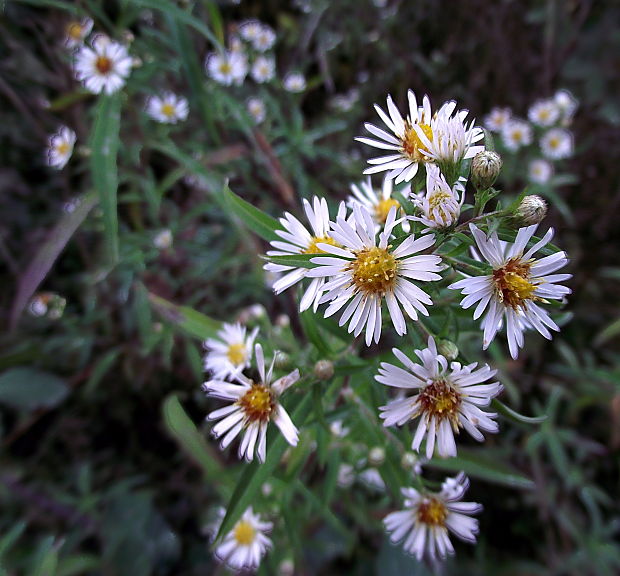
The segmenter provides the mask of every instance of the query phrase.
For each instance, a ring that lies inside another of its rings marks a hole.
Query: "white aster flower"
[[[47,152],[47,162],[49,166],[60,170],[67,164],[73,153],[75,143],[77,138],[75,132],[64,125],[54,134],[50,136]]]
[[[240,443],[238,453],[240,458],[244,456],[247,461],[253,461],[255,450],[260,462],[264,462],[266,455],[266,434],[269,421],[274,422],[290,445],[296,446],[298,442],[298,431],[286,411],[279,402],[280,395],[298,380],[300,375],[298,369],[272,383],[271,382],[276,353],[269,369],[265,373],[265,362],[261,344],[255,344],[255,354],[261,382],[254,382],[240,373],[233,375],[238,384],[217,380],[210,380],[202,386],[208,396],[220,398],[232,402],[228,406],[215,410],[207,416],[207,420],[221,420],[212,428],[212,434],[217,438],[222,438],[221,447],[223,451],[244,429],[244,436]]]
[[[578,100],[568,90],[562,89],[557,91],[554,96],[554,100],[560,110],[562,117],[562,125],[569,125],[578,107]]]
[[[339,321],[340,327],[349,321],[348,331],[357,336],[366,328],[365,340],[367,345],[379,341],[382,323],[382,301],[386,302],[392,322],[398,334],[403,336],[407,331],[405,319],[400,306],[412,320],[418,320],[418,313],[429,315],[425,305],[433,305],[430,296],[414,283],[440,280],[441,258],[435,255],[412,255],[430,248],[435,240],[434,235],[426,235],[417,239],[411,234],[395,249],[388,243],[394,227],[400,222],[396,220],[396,208],[392,208],[377,241],[375,224],[369,211],[363,205],[355,204],[350,218],[346,219],[339,214],[330,234],[339,246],[319,242],[318,247],[329,254],[310,259],[317,267],[308,270],[308,277],[332,277],[322,288],[325,293],[318,303],[330,302],[325,312],[325,317],[329,317],[345,307]]]
[[[272,530],[273,526],[271,522],[262,521],[260,515],[253,512],[253,508],[249,507],[229,533],[225,535],[222,541],[215,549],[215,556],[230,568],[236,571],[257,570],[260,564],[260,560],[273,545],[271,539],[265,534]],[[223,519],[224,513],[223,508],[220,514],[219,525]]]
[[[256,36],[252,41],[253,48],[260,52],[264,52],[272,48],[276,41],[276,35],[273,29],[267,25],[262,24]]]
[[[531,326],[547,339],[552,339],[548,328],[559,332],[558,327],[548,314],[539,304],[552,300],[562,300],[572,290],[555,284],[571,278],[571,274],[552,274],[569,262],[563,251],[538,259],[532,255],[549,243],[553,235],[553,229],[549,229],[543,238],[526,251],[526,246],[536,231],[537,225],[520,228],[513,244],[500,241],[495,232],[489,237],[471,223],[470,228],[480,254],[493,268],[491,274],[466,278],[451,284],[448,288],[461,290],[465,296],[460,304],[465,310],[477,303],[473,316],[476,320],[487,310],[482,322],[483,334],[483,350],[488,348],[505,318],[509,348],[512,358],[517,359],[519,348],[523,346],[523,331]]]
[[[451,227],[457,223],[465,197],[465,188],[460,178],[451,189],[437,166],[429,164],[426,168],[426,192],[418,195],[412,194],[411,198],[413,202],[421,211],[421,215],[412,217],[410,219],[422,222],[430,229],[441,229]]]
[[[508,122],[511,120],[512,112],[510,108],[506,108],[494,107],[484,120],[484,126],[489,130],[495,132],[501,132]]]
[[[455,437],[463,427],[476,441],[483,441],[484,437],[480,430],[493,433],[498,432],[498,424],[493,420],[498,414],[483,411],[481,407],[489,406],[492,398],[501,393],[502,387],[499,382],[486,382],[497,374],[486,365],[476,370],[477,362],[464,366],[457,362],[448,363],[445,357],[438,353],[434,339],[429,337],[427,349],[414,351],[423,364],[415,363],[396,347],[392,351],[406,369],[382,361],[376,380],[380,383],[400,389],[418,391],[415,395],[396,399],[380,408],[384,426],[403,425],[416,418],[420,418],[411,446],[412,450],[419,452],[421,443],[426,435],[426,457],[431,459],[436,445],[439,457],[457,456]]]
[[[133,62],[125,46],[119,43],[112,41],[104,35],[98,35],[93,39],[91,47],[83,46],[76,52],[74,67],[77,80],[82,81],[87,90],[97,94],[103,92],[110,94],[118,91],[124,84],[131,71]]]
[[[244,40],[250,43],[254,44],[260,33],[262,28],[262,24],[257,20],[246,20],[239,25],[239,33],[241,37]]]
[[[528,167],[528,178],[530,182],[538,184],[546,184],[552,178],[554,170],[551,163],[543,159],[538,158],[531,161]]]
[[[275,61],[272,57],[260,56],[255,59],[251,69],[251,75],[255,82],[260,83],[270,82],[275,76]]]
[[[449,538],[449,531],[462,540],[474,544],[479,530],[478,521],[470,516],[483,510],[480,504],[472,502],[460,502],[469,486],[469,479],[461,472],[457,477],[446,479],[439,493],[421,492],[413,488],[404,488],[400,490],[405,498],[404,505],[406,509],[388,514],[383,521],[393,543],[404,541],[404,550],[413,555],[420,561],[425,557],[434,560],[439,556],[442,560],[455,552]]]
[[[555,160],[564,159],[570,157],[573,153],[573,139],[571,134],[568,130],[560,128],[554,128],[545,133],[540,140],[540,145],[543,155],[548,158]]]
[[[528,118],[534,125],[542,127],[547,127],[551,126],[557,122],[560,116],[560,110],[555,100],[551,99],[536,101],[528,111]]]
[[[250,365],[252,358],[252,352],[255,339],[258,333],[258,327],[247,335],[247,328],[238,323],[234,324],[223,323],[221,330],[217,331],[217,338],[211,338],[204,341],[204,346],[208,351],[205,356],[204,363],[204,369],[212,373],[213,378],[220,379],[239,374]]]
[[[430,101],[426,95],[423,99],[422,106],[418,107],[417,99],[413,91],[409,89],[408,94],[409,113],[404,119],[389,94],[387,98],[387,105],[388,113],[384,112],[379,106],[375,104],[375,110],[392,134],[370,123],[365,124],[366,130],[376,138],[357,137],[356,140],[376,148],[390,151],[391,154],[367,160],[371,167],[365,170],[363,174],[371,174],[384,171],[388,172],[387,177],[395,180],[396,184],[403,181],[408,182],[414,177],[418,170],[419,163],[432,162],[431,158],[424,152],[424,148],[434,139]],[[452,114],[456,106],[456,102],[446,102],[437,113],[435,118],[448,117]],[[425,143],[421,140],[420,135],[424,135]]]
[[[162,250],[167,250],[172,247],[173,241],[173,236],[171,230],[165,229],[158,232],[155,236],[153,240],[153,244],[157,249]]]
[[[156,121],[162,123],[176,124],[178,122],[186,120],[189,110],[188,102],[186,98],[182,97],[170,92],[168,92],[160,96],[152,96],[148,98],[146,109],[147,113]]]
[[[205,63],[207,74],[215,81],[223,86],[242,85],[248,71],[248,65],[246,55],[239,51],[230,51],[221,53],[217,52],[210,53],[207,57]]]
[[[395,207],[400,210],[401,207],[399,201],[392,197],[393,187],[393,180],[386,177],[383,182],[382,188],[380,191],[373,189],[370,175],[365,182],[363,181],[358,184],[351,183],[350,187],[352,194],[348,199],[348,204],[351,208],[354,203],[358,203],[364,206],[371,214],[374,220],[379,226],[383,226],[391,209]],[[408,186],[401,192],[405,198],[410,194],[411,187]],[[407,221],[402,223],[405,225],[405,232],[409,229]]]
[[[290,72],[286,74],[283,80],[283,86],[286,91],[293,93],[299,93],[303,92],[306,88],[306,80],[303,74],[296,72]]]
[[[270,243],[275,250],[268,251],[266,256],[288,256],[298,254],[320,254],[325,252],[317,244],[330,244],[335,246],[336,242],[329,236],[330,220],[329,209],[325,199],[314,196],[311,203],[304,199],[303,204],[304,211],[311,228],[311,232],[296,218],[286,211],[280,222],[284,229],[274,231],[282,240],[275,240]],[[263,267],[266,271],[284,275],[274,282],[273,287],[275,293],[279,294],[300,281],[306,277],[309,269],[305,268],[295,268],[290,266],[269,262]],[[315,312],[318,307],[318,300],[322,293],[325,282],[325,278],[313,278],[300,302],[300,311],[304,311],[313,305]],[[344,215],[345,208],[342,204],[339,209],[339,214]]]
[[[73,21],[68,24],[66,28],[66,33],[65,44],[68,48],[72,49],[82,45],[85,39],[90,33],[93,27],[93,19],[86,17],[79,21]]]
[[[264,102],[262,99],[255,97],[250,97],[246,102],[246,108],[248,112],[256,124],[260,124],[265,120],[266,114],[266,107]]]
[[[507,149],[511,151],[515,151],[524,146],[529,145],[532,141],[532,130],[530,125],[524,121],[515,119],[509,121],[504,127],[501,132],[502,141]]]

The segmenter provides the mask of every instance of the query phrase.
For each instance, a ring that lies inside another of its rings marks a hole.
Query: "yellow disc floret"
[[[161,109],[161,113],[165,116],[169,118],[174,116],[175,114],[175,106],[167,102],[162,104]]]
[[[513,258],[500,268],[493,271],[492,275],[495,287],[495,291],[500,301],[514,309],[520,306],[525,307],[527,300],[532,300],[539,299],[533,295],[538,285],[530,281],[530,263],[521,261],[519,258]]]
[[[317,244],[321,243],[336,246],[340,245],[332,238],[328,236],[316,237],[315,235],[311,240],[306,249],[305,249],[300,253],[305,254],[318,254],[325,253],[325,251],[317,247]]]
[[[95,63],[95,67],[100,74],[105,75],[109,73],[112,69],[112,63],[111,59],[105,56],[98,56]]]
[[[81,40],[82,36],[82,25],[78,22],[71,22],[67,27],[67,33],[70,38],[76,41]]]
[[[246,346],[242,343],[234,343],[229,346],[227,352],[227,356],[230,362],[234,365],[241,365],[245,363],[246,359]]]
[[[256,532],[254,528],[248,521],[242,520],[237,523],[234,528],[234,538],[238,544],[244,546],[248,546],[253,543],[255,538]]]
[[[447,517],[447,510],[445,504],[437,498],[429,497],[419,504],[417,512],[417,518],[420,523],[432,526],[445,526],[445,522]]]
[[[452,386],[450,382],[442,378],[439,378],[426,386],[419,394],[418,399],[421,413],[429,420],[434,417],[440,421],[447,419],[456,433],[459,429],[459,411],[462,399],[460,392]]]
[[[248,421],[253,422],[255,421],[266,422],[270,419],[271,414],[275,407],[275,403],[270,389],[264,385],[259,383],[253,383],[250,389],[240,398],[238,402],[242,408]]]
[[[352,282],[357,289],[368,294],[377,294],[382,295],[394,288],[397,278],[398,263],[396,259],[387,249],[376,247],[362,249],[355,252],[356,259],[346,268],[352,272]]]
[[[385,223],[390,210],[394,207],[400,208],[400,203],[396,200],[392,198],[387,198],[379,201],[374,207],[374,212],[375,220],[381,224]]]
[[[425,162],[429,160],[421,151],[420,148],[424,149],[425,147],[417,133],[408,121],[405,126],[405,132],[402,141],[403,150],[410,159],[419,162]],[[433,135],[431,127],[426,124],[417,124],[427,138],[431,141],[433,140]]]

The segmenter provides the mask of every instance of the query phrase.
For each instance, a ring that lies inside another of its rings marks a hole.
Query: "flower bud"
[[[481,151],[473,159],[471,165],[471,180],[477,190],[485,190],[491,187],[495,182],[500,172],[503,163],[500,155],[492,151]]]
[[[458,356],[459,352],[457,345],[453,342],[449,340],[442,340],[437,340],[437,348],[438,352],[448,360],[451,361],[455,360]]]
[[[515,212],[513,218],[515,222],[520,226],[528,226],[540,223],[545,217],[547,213],[547,202],[541,197],[537,195],[530,195],[525,197],[524,197]]]
[[[289,355],[281,351],[276,351],[275,356],[275,360],[274,367],[281,369],[289,367],[290,359]]]
[[[328,360],[319,360],[314,367],[314,374],[317,379],[322,381],[329,380],[333,377],[334,373],[334,366],[332,362]]]
[[[368,461],[371,466],[380,466],[384,462],[385,458],[385,450],[381,447],[378,446],[371,448],[368,454]]]

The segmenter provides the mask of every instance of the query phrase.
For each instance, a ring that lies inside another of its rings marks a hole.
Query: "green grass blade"
[[[281,228],[277,220],[261,211],[250,203],[233,193],[227,185],[224,190],[224,196],[228,206],[233,213],[240,218],[243,223],[251,230],[266,241],[271,241],[279,238],[274,231]],[[306,267],[313,267],[311,265]]]

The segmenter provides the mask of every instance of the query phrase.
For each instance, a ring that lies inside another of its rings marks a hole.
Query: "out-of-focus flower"
[[[178,122],[186,120],[189,110],[188,102],[186,98],[182,97],[170,92],[168,92],[160,96],[152,96],[148,98],[146,109],[148,114],[156,121],[162,123],[176,124]]]
[[[223,323],[221,330],[217,331],[217,338],[210,338],[204,342],[204,346],[207,350],[204,361],[204,369],[212,373],[213,378],[219,379],[234,376],[250,365],[252,357],[252,352],[255,339],[258,333],[258,328],[255,328],[248,336],[246,327],[238,323],[234,324]]]
[[[512,112],[510,108],[503,108],[497,107],[492,109],[490,113],[485,118],[483,124],[489,130],[495,132],[501,132],[508,122],[511,120]]]
[[[260,124],[265,120],[266,114],[266,109],[264,101],[262,99],[255,97],[250,97],[246,102],[246,108],[248,112],[256,124]]]
[[[560,116],[560,110],[555,100],[551,99],[536,101],[528,111],[528,118],[534,125],[542,127],[547,127],[551,126],[557,122]]]
[[[460,539],[474,544],[479,530],[478,521],[469,516],[478,513],[483,509],[480,504],[461,501],[469,485],[469,481],[462,472],[455,478],[449,478],[443,483],[440,493],[421,492],[414,488],[403,488],[401,492],[405,498],[403,510],[389,514],[383,521],[393,543],[404,541],[404,549],[421,561],[425,557],[434,559],[438,556],[442,559],[455,553],[449,538],[450,531]]]
[[[530,162],[528,168],[528,178],[530,182],[538,184],[546,184],[551,178],[554,172],[552,164],[544,159],[535,159]]]
[[[565,126],[569,126],[578,107],[578,100],[568,90],[562,89],[557,91],[554,96],[554,100],[560,110],[562,118],[562,124]]]
[[[528,145],[532,142],[532,131],[531,127],[527,122],[517,119],[513,119],[504,126],[501,132],[502,141],[507,149],[511,151],[516,151],[522,147]]]
[[[382,361],[376,380],[383,384],[401,389],[418,391],[415,396],[396,399],[380,408],[384,426],[402,425],[419,417],[419,422],[411,446],[412,450],[419,451],[421,443],[426,435],[426,457],[430,459],[436,448],[440,457],[457,456],[455,437],[463,427],[476,441],[483,441],[484,437],[480,430],[493,433],[498,432],[498,424],[493,420],[497,415],[480,409],[490,404],[492,398],[498,395],[502,389],[500,382],[487,382],[497,374],[486,365],[480,368],[474,363],[464,366],[457,362],[448,363],[444,356],[438,354],[434,339],[429,337],[427,349],[414,351],[422,363],[418,365],[396,347],[392,351],[406,369]]]
[[[343,488],[347,488],[351,486],[355,480],[355,471],[352,465],[345,463],[341,463],[338,470],[337,479],[337,483],[339,487]]]
[[[158,232],[155,236],[153,240],[153,244],[157,249],[162,250],[168,250],[172,246],[173,240],[173,236],[171,230],[165,229]]]
[[[371,214],[374,220],[379,226],[383,226],[391,209],[395,207],[399,209],[401,208],[399,201],[392,197],[393,187],[393,180],[386,177],[383,182],[382,189],[379,191],[373,188],[370,175],[365,182],[363,181],[358,184],[351,183],[350,187],[352,194],[348,199],[348,204],[351,208],[354,203],[362,204]],[[403,196],[407,197],[411,189],[409,185],[402,192]]]
[[[31,300],[28,307],[30,314],[36,317],[46,317],[52,320],[57,320],[61,318],[64,312],[66,305],[66,299],[58,294],[51,292],[39,292]]]
[[[568,130],[561,128],[554,128],[545,133],[540,140],[540,144],[541,150],[544,156],[550,159],[557,160],[568,158],[573,154],[573,139],[571,134]]]
[[[255,82],[260,83],[270,82],[275,76],[275,61],[272,57],[260,56],[255,59],[251,69],[251,75]]]
[[[214,81],[224,86],[239,85],[243,84],[248,71],[248,64],[246,56],[242,52],[236,51],[223,52],[225,53],[213,52],[208,55],[205,62],[207,73]]]
[[[79,21],[72,21],[67,25],[66,30],[65,44],[68,48],[72,49],[82,45],[87,36],[89,35],[93,27],[93,19],[86,17]]]
[[[290,445],[297,446],[299,433],[286,411],[279,402],[280,395],[299,379],[299,369],[271,383],[274,361],[266,373],[263,351],[260,344],[255,344],[255,355],[260,379],[258,383],[247,378],[241,373],[235,374],[233,378],[239,383],[232,383],[221,380],[210,380],[202,386],[208,396],[224,399],[231,403],[227,406],[216,410],[207,415],[207,420],[221,420],[212,428],[212,434],[217,438],[222,438],[221,445],[223,451],[244,429],[244,436],[240,443],[238,453],[248,461],[253,461],[255,450],[260,462],[264,462],[266,457],[266,435],[269,422],[274,422]]]
[[[448,288],[461,290],[464,297],[460,304],[465,310],[477,303],[473,316],[476,320],[487,310],[482,322],[483,336],[483,349],[487,349],[505,319],[510,353],[515,360],[524,341],[523,332],[530,325],[547,339],[552,339],[549,329],[559,331],[559,327],[539,304],[552,300],[561,300],[572,291],[568,288],[555,283],[571,279],[571,274],[553,274],[567,264],[568,260],[564,252],[558,252],[538,260],[532,257],[535,253],[549,243],[553,235],[553,229],[549,229],[542,239],[526,250],[527,244],[537,230],[537,224],[519,229],[514,243],[500,241],[495,231],[489,238],[474,225],[470,223],[470,229],[480,254],[494,269],[490,275],[469,277],[451,284]]]
[[[254,49],[260,52],[264,52],[271,49],[274,45],[276,41],[276,35],[273,29],[267,25],[262,24],[259,29],[258,33],[252,42]]]
[[[124,45],[110,40],[107,36],[97,35],[93,40],[90,47],[85,45],[80,48],[76,54],[74,67],[77,80],[82,82],[87,90],[93,93],[100,93],[113,94],[123,87],[131,71],[132,65],[132,59],[129,55],[127,49]]]
[[[257,20],[246,20],[239,25],[239,33],[242,39],[252,44],[256,41],[261,30],[262,24]]]
[[[54,134],[50,136],[47,152],[47,162],[49,166],[60,170],[65,167],[72,155],[77,137],[75,132],[64,125]]]
[[[286,91],[293,93],[299,93],[303,92],[306,88],[306,80],[303,74],[296,72],[290,72],[286,74],[283,80],[283,86]]]
[[[458,222],[462,205],[465,197],[465,190],[463,182],[459,181],[451,188],[437,166],[430,164],[426,166],[426,193],[411,196],[412,202],[419,208],[421,215],[409,218],[421,222],[430,229],[439,229],[450,228]]]

